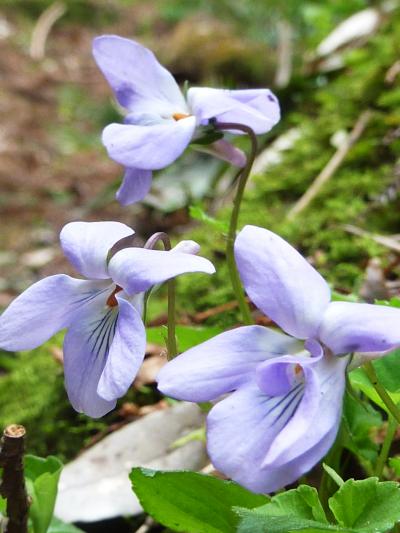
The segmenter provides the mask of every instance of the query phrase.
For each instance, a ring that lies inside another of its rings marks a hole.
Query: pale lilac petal
[[[391,350],[372,352],[358,352],[354,353],[348,366],[348,371],[350,372],[355,369],[367,362],[371,361],[378,358],[388,355],[393,352],[393,349],[389,349]]]
[[[294,460],[318,444],[326,435],[337,431],[340,423],[345,385],[346,369],[350,358],[340,358],[326,355],[317,359],[309,358],[308,364],[304,365],[300,360],[296,362],[303,366],[305,381],[305,390],[303,398],[294,416],[274,440],[263,463],[263,467],[274,468],[280,467]]]
[[[284,487],[293,483],[303,475],[307,473],[313,467],[326,455],[334,443],[337,433],[337,427],[334,427],[330,432],[325,435],[312,447],[306,450],[303,454],[298,456],[289,462],[285,462],[280,466],[271,465],[262,469],[257,477],[247,488],[256,492],[265,493],[276,492]]]
[[[188,102],[191,109],[202,124],[212,118],[216,118],[218,122],[229,122],[242,124],[251,127],[256,134],[260,134],[268,132],[280,119],[280,110],[278,100],[269,89],[243,90],[230,90],[207,88],[201,88],[195,87],[188,90]]]
[[[138,310],[128,301],[123,297],[117,294],[116,298],[118,302],[118,316],[114,338],[111,345],[106,363],[97,388],[97,393],[104,399],[111,401],[124,395],[134,380],[145,356],[146,338],[145,328]]]
[[[111,158],[126,167],[153,170],[164,168],[177,159],[183,152],[191,140],[196,124],[196,118],[191,116],[180,120],[167,120],[160,124],[149,126],[143,126],[113,123],[103,130],[102,140]]]
[[[156,112],[161,115],[166,113],[171,114],[178,112],[186,112],[187,108],[183,97],[179,88],[171,74],[159,63],[151,51],[134,41],[114,35],[105,35],[95,38],[93,44],[93,55],[99,67],[112,88],[119,103],[129,109],[140,108],[141,111]]]
[[[207,153],[240,168],[245,167],[247,160],[245,153],[224,139],[219,140],[207,145],[192,145],[196,150],[202,152]]]
[[[293,370],[293,364],[287,365],[289,364],[279,361],[272,360],[273,364],[264,364],[272,361],[268,360],[256,368],[256,382],[259,387],[266,395],[273,396],[278,396],[283,395],[290,391],[294,385],[296,376]]]
[[[165,281],[181,274],[192,272],[202,272],[210,274],[214,273],[215,269],[210,261],[204,258],[194,255],[180,252],[164,251],[136,248],[127,248],[116,253],[112,258],[109,264],[109,271],[111,276],[115,283],[122,287],[130,295],[146,291],[154,285]]]
[[[152,172],[149,170],[144,170],[133,168],[127,168],[121,185],[116,194],[116,197],[120,204],[124,206],[140,201],[146,196],[150,189],[152,181]]]
[[[235,257],[239,272],[247,293],[256,306],[289,334],[301,339],[314,337],[319,327],[322,316],[330,301],[330,291],[328,285],[316,270],[291,246],[277,235],[265,229],[248,225],[240,232],[235,241]]]
[[[140,110],[137,110],[126,115],[123,120],[123,123],[132,125],[151,126],[164,123],[167,120],[171,120],[173,116],[168,116],[164,115],[164,117],[157,113],[152,111],[148,112],[144,112]]]
[[[69,399],[74,409],[94,418],[102,416],[114,408],[117,400],[106,400],[99,395],[97,390],[100,379],[107,361],[109,350],[112,344],[117,323],[118,313],[118,306],[110,307],[106,305],[107,297],[112,293],[113,287],[111,287],[106,295],[102,294],[91,300],[75,314],[74,319],[67,332],[64,341],[64,359],[65,381]]]
[[[157,377],[158,387],[164,394],[178,399],[196,402],[213,400],[226,393],[236,389],[252,379],[256,367],[260,362],[286,354],[299,352],[299,344],[296,340],[278,332],[261,326],[247,326],[225,332],[187,351],[164,366]]]
[[[12,351],[33,349],[45,342],[58,331],[68,326],[79,308],[87,301],[103,290],[109,284],[102,282],[96,282],[75,279],[63,274],[47,277],[34,284],[13,301],[0,317],[0,348]]]
[[[303,355],[288,355],[266,361],[257,366],[255,373],[256,378],[256,382],[260,389],[268,396],[275,396],[284,395],[299,383],[303,383],[303,376],[307,374],[307,368],[313,361],[311,357]],[[307,389],[315,387],[315,379],[313,379],[310,388],[307,381]]]
[[[340,422],[345,382],[345,371],[348,360],[331,357],[284,356],[264,362],[258,366],[262,373],[267,370],[261,378],[275,378],[279,380],[281,387],[273,383],[260,382],[262,386],[267,385],[273,396],[266,395],[261,388],[250,381],[214,407],[207,418],[208,436],[208,450],[213,463],[224,474],[255,492],[270,492],[275,491],[294,481],[318,462],[328,450],[335,438]],[[305,379],[296,381],[285,379],[289,375],[281,372],[285,363],[290,367],[301,365]],[[277,372],[273,375],[274,366]]]
[[[332,302],[324,313],[318,337],[336,354],[342,354],[354,352],[382,352],[400,346],[400,309],[387,306],[342,302]]]
[[[133,230],[123,223],[108,221],[102,221],[100,222],[72,222],[64,226],[60,234],[61,245],[65,255],[78,272],[86,277],[94,279],[106,279],[110,278],[107,269],[107,254],[114,244],[123,238],[134,234]]]
[[[207,448],[212,462],[216,468],[229,477],[253,491],[258,492],[270,491],[268,476],[268,469],[263,469],[262,465],[270,447],[275,438],[293,416],[302,398],[303,390],[300,384],[284,396],[268,397],[255,384],[250,382],[233,393],[213,407],[207,418]]]
[[[199,253],[200,249],[200,245],[196,242],[192,240],[183,240],[176,244],[171,250],[171,252],[178,252],[196,255]]]
[[[268,396],[275,396],[285,394],[301,381],[302,383],[309,372],[309,367],[313,367],[322,358],[324,354],[322,346],[316,340],[307,340],[303,347],[301,342],[297,341],[294,351],[286,353],[292,353],[292,355],[283,354],[277,358],[267,360],[258,365],[255,371],[255,380],[261,390]]]

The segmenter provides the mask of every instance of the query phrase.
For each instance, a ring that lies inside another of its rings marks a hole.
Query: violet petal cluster
[[[114,92],[118,103],[127,110],[124,124],[112,123],[104,129],[102,139],[110,157],[126,168],[122,184],[117,193],[117,199],[124,205],[139,201],[145,197],[151,187],[152,171],[166,167],[178,158],[194,138],[200,127],[208,125],[211,118],[223,122],[233,122],[249,126],[257,134],[266,133],[280,120],[280,111],[277,99],[268,89],[242,90],[226,90],[207,88],[190,88],[185,99],[172,75],[159,63],[152,52],[135,41],[113,35],[105,35],[94,39],[93,50],[94,58]],[[209,152],[240,167],[246,164],[246,156],[223,138],[207,147]]]
[[[100,222],[73,222],[66,225],[60,233],[61,245],[65,255],[77,271],[87,279],[76,279],[64,274],[49,276],[34,284],[13,301],[0,317],[0,348],[12,351],[33,349],[45,342],[59,330],[68,328],[64,341],[64,356],[65,382],[69,398],[74,408],[92,417],[100,417],[115,407],[117,398],[123,396],[133,381],[145,355],[146,338],[144,325],[141,317],[145,292],[155,285],[181,274],[189,272],[213,273],[215,269],[207,259],[192,254],[198,250],[197,244],[190,241],[183,241],[170,251],[162,251],[139,248],[125,248],[116,252],[107,263],[108,251],[119,241],[135,233],[131,228],[122,223],[104,221]]]
[[[255,492],[273,492],[293,482],[317,463],[327,452],[333,443],[339,427],[345,383],[346,368],[353,352],[368,352],[368,358],[379,357],[400,344],[400,309],[376,305],[330,301],[330,289],[318,272],[287,242],[272,232],[255,226],[246,226],[239,234],[235,243],[235,256],[239,272],[247,293],[256,306],[289,335],[261,326],[246,326],[223,333],[189,350],[165,366],[158,375],[158,386],[163,393],[178,399],[199,402],[220,400],[211,410],[207,418],[207,446],[213,464],[226,475]]]

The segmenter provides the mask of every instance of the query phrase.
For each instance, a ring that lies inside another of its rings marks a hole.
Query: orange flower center
[[[175,113],[171,116],[175,119],[174,120],[178,121],[182,119],[187,118],[191,115],[183,113]]]
[[[294,368],[294,372],[296,377],[299,377],[303,372],[303,370],[300,364],[296,364]]]
[[[116,307],[118,304],[118,302],[115,295],[119,292],[123,290],[122,289],[120,286],[116,285],[114,290],[113,291],[107,299],[106,304],[110,307]]]

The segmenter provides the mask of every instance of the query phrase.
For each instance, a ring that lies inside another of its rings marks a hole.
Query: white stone
[[[66,522],[93,522],[118,516],[139,514],[142,509],[131,488],[129,474],[134,465],[163,470],[187,469],[198,470],[205,466],[207,459],[204,443],[198,440],[193,440],[178,448],[170,447],[176,440],[201,426],[204,422],[204,416],[196,404],[181,402],[170,408],[154,412],[117,430],[83,453],[73,461],[64,467],[60,480],[55,512],[56,516]]]

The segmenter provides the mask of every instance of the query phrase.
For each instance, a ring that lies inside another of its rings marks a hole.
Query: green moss
[[[63,337],[62,332],[39,348],[31,351],[14,354],[0,351],[0,368],[2,372],[0,379],[0,428],[12,423],[23,424],[27,430],[27,452],[41,456],[56,455],[64,462],[74,457],[99,432],[107,432],[107,428],[113,423],[120,420],[117,409],[101,419],[95,420],[77,412],[70,405],[64,386],[63,365],[55,359],[54,353],[60,351]],[[155,402],[160,398],[152,387],[144,387],[138,392],[132,388],[120,402],[133,401],[141,405]]]
[[[4,372],[0,379],[0,427],[13,423],[23,424],[27,430],[27,450],[31,453],[43,456],[50,454],[56,454],[61,460],[66,460],[74,456],[91,436],[107,427],[107,422],[94,420],[75,412],[70,406],[64,387],[63,369],[61,363],[57,362],[52,354],[56,350],[60,350],[61,340],[64,335],[60,334],[38,349],[17,354],[11,354],[4,352],[0,352],[0,365]]]

